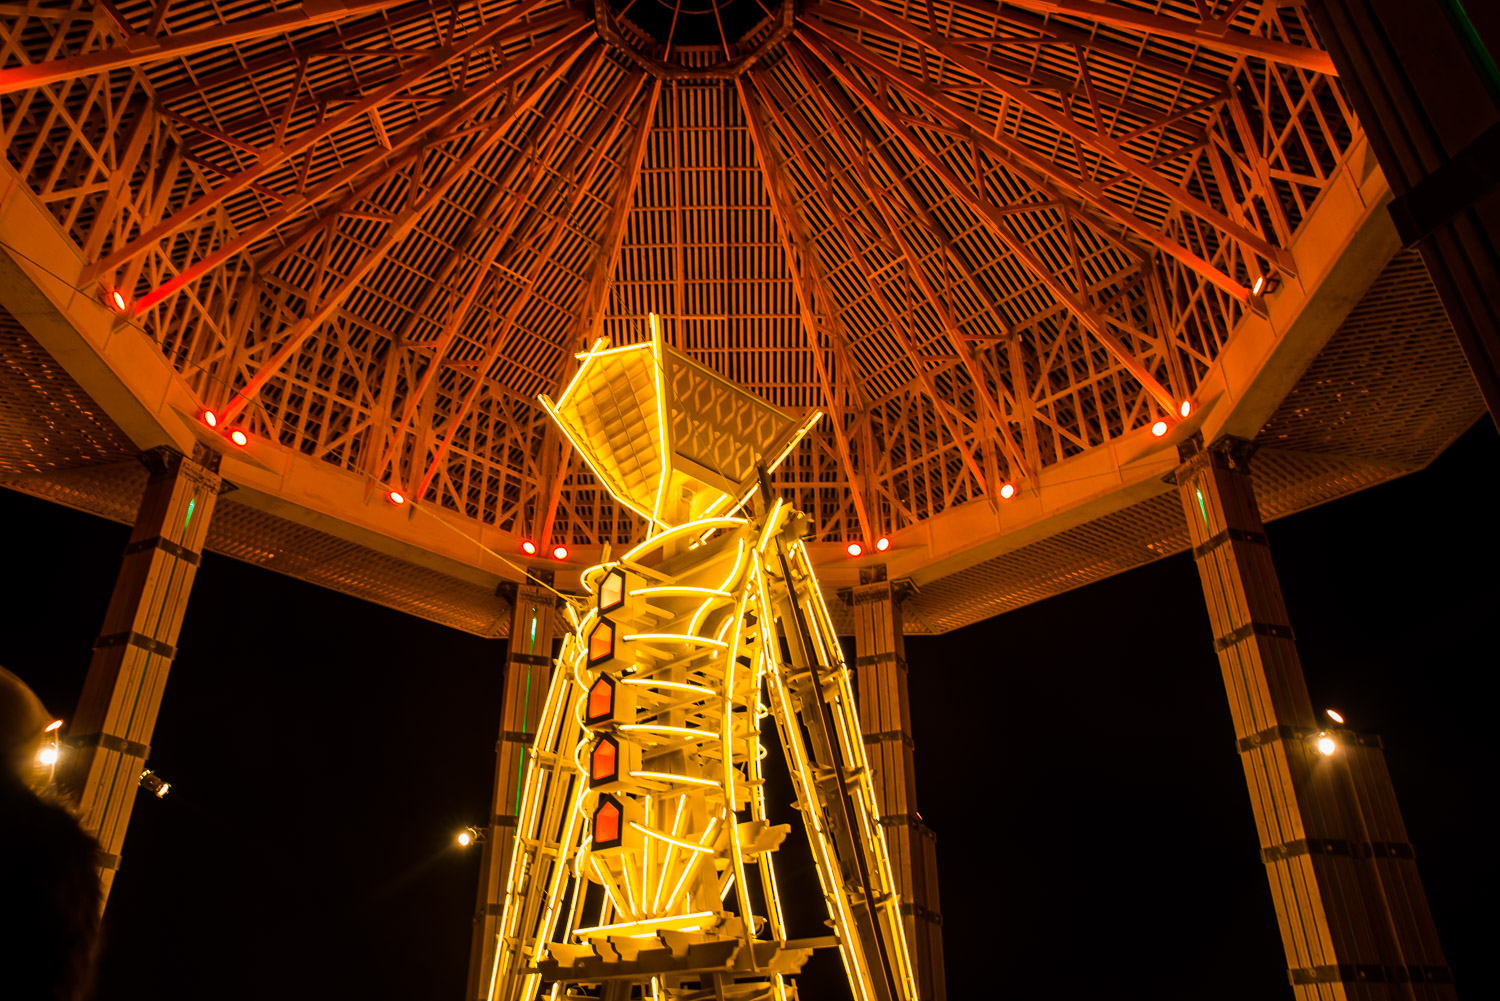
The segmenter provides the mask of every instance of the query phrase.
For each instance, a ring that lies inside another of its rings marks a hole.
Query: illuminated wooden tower
[[[514,1001],[577,985],[600,985],[601,997],[697,998],[782,999],[797,996],[789,980],[817,947],[838,947],[855,997],[863,1001],[916,1001],[917,985],[849,672],[801,539],[808,518],[771,495],[769,476],[821,416],[798,422],[664,345],[654,317],[650,342],[610,350],[601,339],[549,413],[617,499],[650,521],[654,534],[629,551],[584,572],[590,602],[569,612],[574,624],[556,665],[527,769],[489,992],[492,1001]],[[790,941],[781,907],[773,858],[789,827],[770,823],[764,789],[762,720],[774,719],[835,935]]]

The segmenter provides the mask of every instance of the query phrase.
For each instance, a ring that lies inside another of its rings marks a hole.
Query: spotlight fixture
[[[1344,724],[1345,720],[1343,716],[1338,712],[1330,708],[1325,710],[1326,714],[1331,720],[1337,724]]]
[[[390,490],[387,495],[387,501],[393,505],[399,506],[404,504],[406,500],[405,496],[397,490]]]
[[[38,760],[41,765],[45,767],[50,767],[56,764],[59,754],[58,746],[54,743],[49,743],[41,749],[38,755]]]
[[[201,413],[201,418],[206,425],[211,428],[217,427],[218,421],[217,415],[211,410],[206,409]]]
[[[247,434],[243,431],[239,429],[230,430],[228,437],[233,444],[239,447],[245,447],[248,443],[249,439]]]
[[[1268,294],[1275,291],[1279,285],[1279,279],[1273,275],[1261,275],[1256,278],[1251,290],[1252,295]]]
[[[853,558],[863,555],[863,548],[862,543],[857,542],[850,542],[846,547],[846,551],[849,556]]]
[[[63,723],[62,719],[55,719],[44,728],[44,732],[50,733],[57,730],[62,727]]]
[[[888,550],[890,546],[890,541],[888,537],[882,536],[876,541],[875,546],[876,550],[880,552],[884,552]]]
[[[1331,756],[1337,748],[1337,744],[1333,737],[1325,731],[1318,734],[1316,742],[1316,747],[1319,753],[1325,756]]]
[[[1157,420],[1151,427],[1151,432],[1153,436],[1160,437],[1166,434],[1168,427],[1166,420]]]
[[[109,291],[106,298],[107,304],[120,313],[127,312],[129,301],[121,290],[114,289]]]
[[[552,549],[552,557],[558,561],[566,560],[569,554],[569,551],[566,545],[559,544]]]
[[[141,786],[158,798],[164,798],[171,789],[171,784],[163,780],[151,770],[147,769],[141,775],[139,781]]]
[[[1179,406],[1179,413],[1182,418],[1187,418],[1193,410],[1191,401],[1184,399]]]
[[[537,554],[538,548],[536,544],[530,540],[524,540],[520,546],[522,552],[529,556],[533,556]]]
[[[485,840],[485,832],[475,827],[470,826],[459,832],[456,837],[456,841],[459,846],[465,848],[469,847],[474,844],[481,843]]]
[[[1002,484],[999,490],[999,494],[1002,499],[1009,500],[1016,494],[1016,488],[1013,483],[1007,482]]]

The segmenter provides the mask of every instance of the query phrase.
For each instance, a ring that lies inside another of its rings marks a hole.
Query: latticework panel
[[[1406,250],[1391,261],[1257,438],[1278,448],[1337,455],[1410,469],[1427,464],[1435,446],[1442,447],[1469,427],[1485,407],[1422,259],[1415,250]]]
[[[533,398],[564,383],[576,352],[602,331],[624,344],[640,339],[647,310],[661,312],[671,344],[779,407],[828,413],[807,455],[778,476],[827,540],[865,539],[909,526],[1139,429],[1189,397],[1285,254],[1359,135],[1300,4],[1129,3],[824,0],[713,51],[713,36],[671,46],[613,15],[554,0],[358,1],[342,4],[75,1],[0,11],[0,132],[11,168],[72,241],[84,265],[77,284],[108,299],[116,292],[203,403],[265,439],[490,527],[577,544],[627,540],[636,526],[549,433]]]
[[[136,452],[128,439],[62,368],[27,332],[10,313],[0,308],[0,478],[51,473],[57,470],[102,464],[128,458]]]

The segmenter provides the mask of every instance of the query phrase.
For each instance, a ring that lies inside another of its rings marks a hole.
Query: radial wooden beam
[[[886,321],[886,325],[912,369],[918,386],[929,399],[943,426],[982,492],[989,493],[988,478],[977,464],[935,384],[929,365],[934,359],[922,356],[903,329],[907,317],[869,267],[860,251],[855,236],[850,230],[847,216],[839,210],[826,181],[819,179],[819,167],[808,160],[805,153],[793,146],[788,150],[822,198],[835,227],[849,250],[849,257]],[[759,102],[781,127],[783,135],[815,135],[818,128],[804,118],[802,131],[786,124],[791,112],[777,112],[773,102],[765,99],[765,94],[774,83],[753,69],[749,74],[762,98]],[[785,171],[775,164],[785,189],[791,190]],[[796,225],[805,234],[806,224],[799,211]],[[808,252],[817,253],[817,244],[808,246]],[[788,211],[797,212],[796,205],[788,205]],[[982,387],[976,386],[976,394],[983,395]],[[866,202],[873,199],[866,192]],[[791,109],[791,101],[783,103]]]
[[[564,343],[581,344],[595,337],[609,304],[609,294],[618,264],[630,214],[642,174],[650,136],[663,86],[658,78],[654,83],[643,114],[643,123],[634,140],[628,156],[626,171],[617,191],[605,229],[599,241],[588,288],[585,293],[571,334]],[[571,444],[555,431],[555,422],[549,422],[542,445],[544,471],[549,463],[551,475],[542,477],[548,487],[540,530],[537,536],[539,546],[550,546],[563,484],[569,472]],[[560,386],[570,370],[571,355],[565,354],[562,361],[562,372],[558,380]]]
[[[1186,265],[1193,271],[1243,302],[1249,302],[1251,290],[1150,223],[1111,200],[1100,182],[1072,176],[1020,141],[1008,136],[978,114],[959,105],[939,89],[909,76],[900,68],[855,50],[845,39],[816,20],[808,20],[806,28],[884,84],[902,92],[941,120],[935,126],[951,132],[972,146],[983,149],[1015,170],[1019,169],[1033,186],[1055,199],[1074,202],[1100,233],[1110,231],[1093,217],[1100,214],[1117,226]],[[1237,234],[1248,234],[1253,248],[1286,270],[1290,255],[1216,212]],[[1071,194],[1066,199],[1052,185]],[[1220,229],[1216,220],[1205,219]]]
[[[781,171],[777,167],[772,141],[742,78],[736,78],[735,84],[763,178],[777,218],[779,234],[787,262],[822,392],[829,411],[829,421],[839,458],[849,479],[852,497],[863,538],[871,540],[871,522],[863,490],[865,471],[855,467],[844,421],[844,408],[835,391],[833,378],[827,369],[822,341],[823,325],[818,319],[818,303],[821,298],[828,325],[838,325],[835,302],[826,292],[818,272],[817,258],[810,241],[799,223],[791,193],[786,189]]]
[[[505,225],[489,239],[485,251],[475,252],[476,245],[492,227],[503,200],[514,199],[516,182],[531,160],[516,156],[497,180],[413,309],[406,316],[393,339],[381,388],[384,403],[376,417],[387,430],[388,444],[382,452],[371,452],[381,459],[367,471],[376,478],[384,477],[417,407],[473,307],[489,273],[522,215],[519,210],[504,214]],[[430,344],[431,356],[415,390],[409,391],[400,421],[390,421],[388,392],[394,390],[394,365],[406,347],[409,333],[418,320],[429,317],[432,306],[456,270],[466,259],[476,262],[464,296],[448,315],[437,338]],[[559,90],[553,98],[568,98],[563,107],[544,112],[545,120],[569,121],[588,91],[581,87],[566,91]],[[643,75],[639,73],[631,85],[619,87],[619,96],[597,119],[607,119],[619,111],[618,102],[640,85]],[[605,48],[597,47],[586,68],[584,76],[589,77],[605,57]],[[526,196],[514,202],[516,207],[528,205],[543,174],[538,171]]]
[[[316,327],[333,314],[388,253],[401,242],[421,218],[441,201],[451,187],[466,175],[505,135],[517,117],[531,108],[593,42],[591,38],[578,45],[544,75],[498,119],[494,122],[456,163],[420,198],[403,211],[389,227],[378,244],[363,255],[356,266],[335,289],[323,297],[315,309],[292,326],[283,338],[281,346],[224,408],[222,421],[231,423],[257,395],[269,379],[276,375]]]
[[[1182,210],[1192,213],[1286,270],[1294,268],[1289,253],[1224,214],[1171,179],[1139,161],[1119,141],[1100,130],[1093,129],[1056,110],[1025,89],[993,71],[947,37],[919,27],[870,0],[844,0],[890,30],[955,65],[1077,143],[1091,149]],[[1109,199],[1100,193],[1086,193],[1090,204],[1108,212]],[[970,125],[979,125],[980,133],[993,130],[996,139],[1002,134],[997,127],[980,119]],[[1141,235],[1157,243],[1153,227],[1141,222]],[[1239,287],[1231,278],[1220,276],[1227,291]],[[820,4],[818,10],[826,10],[837,19],[836,8]],[[1241,289],[1248,300],[1248,290]]]
[[[904,204],[930,239],[941,248],[946,258],[961,274],[989,311],[991,319],[1005,331],[1005,351],[1011,360],[1012,387],[1008,398],[1017,415],[1015,419],[1022,433],[1023,458],[1018,464],[1023,476],[1027,477],[1032,491],[1038,488],[1031,471],[1040,470],[1040,460],[1031,398],[1019,364],[1023,343],[1004,319],[1005,312],[967,257],[933,216],[923,197],[906,176],[903,168],[884,151],[881,140],[854,106],[842,88],[820,68],[800,42],[791,39],[788,47],[796,56],[796,65],[815,79],[816,85],[809,88],[819,99],[834,104],[845,122],[858,133],[864,150],[896,184]]]
[[[920,289],[938,317],[945,336],[969,378],[977,398],[995,426],[1000,445],[1006,454],[1008,464],[1015,478],[1031,480],[1031,472],[1018,453],[1009,433],[1012,418],[1002,412],[995,398],[991,395],[969,344],[962,335],[955,315],[926,274],[920,257],[907,239],[885,200],[864,156],[852,147],[837,124],[844,120],[852,122],[858,119],[857,113],[842,115],[833,105],[820,80],[813,78],[805,50],[797,46],[790,49],[790,64],[829,124],[826,134],[835,139],[844,162],[854,170],[869,205],[882,221],[886,232],[904,260],[906,273]]]
[[[332,2],[311,1],[302,5],[259,16],[177,33],[162,37],[146,34],[130,35],[117,45],[98,51],[0,70],[0,95],[52,83],[72,80],[117,69],[159,62],[339,21],[377,13],[403,4],[408,0],[336,0]],[[169,0],[159,0],[164,9]]]
[[[956,195],[964,201],[993,234],[1024,264],[1026,268],[1116,359],[1168,413],[1175,412],[1179,401],[1108,328],[1108,320],[1059,280],[1052,269],[1006,226],[1004,212],[987,199],[982,198],[959,179],[946,164],[912,133],[906,124],[882,107],[873,95],[867,95],[843,64],[813,38],[798,32],[798,37],[833,73],[850,93],[860,98],[877,118]]]
[[[583,176],[575,181],[571,203],[551,219],[551,228],[545,242],[537,246],[530,263],[523,288],[496,324],[491,346],[475,370],[473,382],[453,414],[449,416],[445,429],[414,495],[421,499],[440,468],[455,434],[484,384],[484,376],[510,342],[516,317],[528,302],[528,294],[534,289],[542,270],[568,231],[567,223],[573,210],[589,191],[594,178],[607,160],[602,151],[609,149],[628,119],[627,114],[599,117],[611,123],[610,131],[597,147],[580,143],[578,149],[600,151]],[[660,86],[653,89],[638,125],[632,151],[645,142],[643,135],[648,134],[653,122],[655,105]]]
[[[1228,20],[1209,18],[1192,21],[1122,6],[1103,0],[1005,0],[1005,6],[1019,7],[1049,15],[1060,15],[1197,45],[1238,58],[1259,58],[1332,76],[1338,75],[1330,56],[1322,50],[1266,38],[1233,29]],[[952,6],[986,16],[1000,15],[1000,3],[988,4],[973,0],[947,0]]]
[[[615,98],[596,117],[559,169],[549,169],[544,165],[532,174],[530,182],[522,197],[516,199],[499,230],[492,238],[463,300],[448,319],[433,346],[433,355],[415,390],[409,394],[406,406],[379,468],[382,473],[396,453],[416,407],[441,369],[441,363],[473,308],[494,264],[521,222],[526,207],[544,200],[535,198],[546,180],[553,188],[574,174],[580,160],[591,152],[605,125],[618,129],[625,119],[622,113],[636,97],[645,79],[645,73],[638,73],[618,89]],[[515,174],[510,171],[497,182],[496,189],[515,196]],[[577,88],[573,93],[574,101],[580,101],[586,92],[586,88]],[[563,111],[558,120],[566,121],[572,114]],[[527,160],[518,159],[514,166],[518,168],[527,164]]]
[[[311,150],[318,143],[364,116],[372,109],[433,72],[485,45],[502,43],[507,37],[505,30],[531,8],[548,0],[531,0],[510,14],[476,30],[447,50],[440,50],[289,141],[258,150],[255,164],[233,174],[127,244],[90,267],[86,280],[112,270],[157,245],[159,241],[181,230],[214,206],[266,176],[285,163]],[[559,26],[573,22],[574,31],[563,33],[568,38],[588,24],[575,14],[562,12],[546,20]],[[534,24],[522,22],[523,34],[539,30]]]

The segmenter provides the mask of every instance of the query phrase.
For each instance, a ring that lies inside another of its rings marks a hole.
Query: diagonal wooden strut
[[[1005,212],[972,191],[900,120],[884,108],[877,95],[868,94],[843,64],[813,38],[798,32],[798,39],[825,64],[850,93],[860,98],[869,110],[926,166],[972,209],[981,221],[1026,267],[1033,275],[1116,359],[1168,413],[1176,412],[1178,400],[1109,329],[1107,319],[1060,281],[1051,269],[1011,231],[1005,222]]]
[[[507,110],[506,114],[491,124],[460,160],[422,197],[403,211],[389,227],[379,243],[361,257],[358,264],[334,290],[325,295],[315,309],[292,325],[278,349],[226,406],[221,418],[226,424],[234,420],[272,377],[276,375],[318,325],[332,315],[394,247],[401,242],[421,218],[439,202],[453,185],[466,176],[476,163],[503,139],[509,128],[522,113],[531,109],[594,41],[587,38],[553,67]]]

